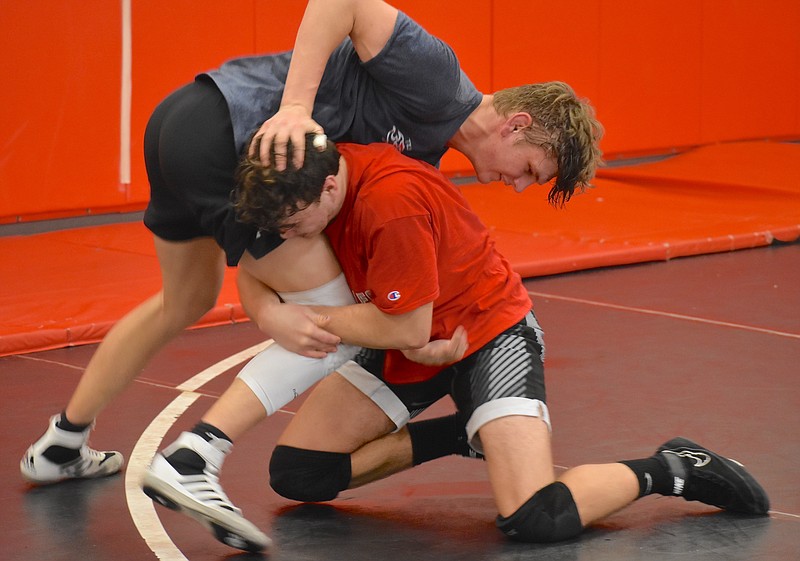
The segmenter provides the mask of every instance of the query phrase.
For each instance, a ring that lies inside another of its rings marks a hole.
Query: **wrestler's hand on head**
[[[311,358],[324,358],[329,352],[335,352],[340,341],[339,337],[324,329],[329,321],[329,317],[315,312],[307,306],[285,303],[268,307],[263,313],[259,314],[258,323],[259,328],[286,349],[297,354]]]
[[[274,144],[275,154],[275,169],[279,171],[285,170],[287,166],[287,143],[291,139],[293,150],[292,158],[296,169],[302,167],[304,161],[305,143],[305,134],[312,133],[324,134],[323,128],[312,119],[308,109],[300,105],[287,105],[281,107],[275,115],[263,123],[254,137],[249,149],[249,157],[255,157],[259,138],[258,156],[264,166],[270,166],[270,151]],[[323,150],[324,146],[318,149]]]
[[[462,359],[468,347],[468,343],[467,330],[462,326],[458,326],[450,339],[433,340],[420,349],[402,350],[403,354],[409,359],[420,364],[431,366],[437,366],[451,364],[457,362]]]

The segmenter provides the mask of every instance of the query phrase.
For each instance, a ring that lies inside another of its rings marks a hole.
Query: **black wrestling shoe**
[[[687,439],[678,437],[662,445],[657,451],[667,463],[674,482],[673,495],[682,497],[688,501],[697,501],[733,512],[756,515],[767,515],[770,505],[768,496],[756,480],[749,474],[741,463],[721,456]]]

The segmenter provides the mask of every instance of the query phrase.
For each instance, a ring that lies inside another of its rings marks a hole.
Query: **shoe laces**
[[[100,452],[90,448],[84,444],[80,449],[78,457],[73,460],[62,465],[61,469],[63,473],[68,474],[74,477],[80,477],[97,470],[93,469],[98,467],[105,458],[107,453]]]
[[[102,461],[106,457],[106,453],[94,449],[85,444],[81,448],[80,457],[88,461]]]

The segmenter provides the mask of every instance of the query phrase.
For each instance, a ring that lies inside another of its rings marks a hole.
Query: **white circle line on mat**
[[[251,358],[269,346],[273,341],[269,340],[244,350],[222,360],[192,377],[177,387],[181,393],[156,416],[137,441],[131,453],[125,475],[125,491],[129,512],[139,533],[158,559],[164,561],[188,561],[166,532],[156,512],[153,502],[141,490],[140,483],[146,469],[159,447],[166,433],[183,414],[202,395],[194,391],[206,383],[235,366]]]

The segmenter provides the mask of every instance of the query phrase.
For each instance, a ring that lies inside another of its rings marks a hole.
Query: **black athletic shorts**
[[[237,222],[231,202],[235,171],[240,158],[235,149],[232,126],[226,100],[211,79],[200,78],[169,95],[157,107],[149,120],[144,137],[145,163],[151,191],[150,201],[144,214],[144,223],[156,236],[169,241],[182,241],[203,237],[213,237],[225,252],[228,265],[236,265],[244,251],[248,250],[256,258],[261,257],[283,242],[277,234],[261,235],[256,228]]]

